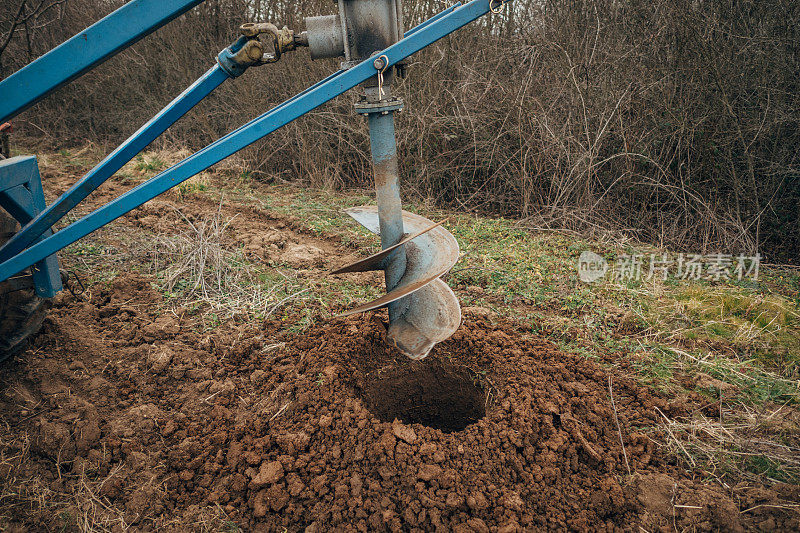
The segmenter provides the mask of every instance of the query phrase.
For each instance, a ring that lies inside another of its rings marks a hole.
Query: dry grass
[[[688,466],[718,480],[724,484],[733,485],[741,480],[800,483],[800,428],[797,410],[784,406],[757,409],[743,404],[720,401],[718,414],[715,418],[697,412],[686,421],[671,420],[661,413],[663,430],[668,437],[664,442],[668,450],[675,455],[684,459]]]
[[[128,531],[123,511],[100,495],[100,487],[124,465],[120,465],[106,476],[100,477],[87,475],[85,470],[67,474],[58,467],[59,476],[57,488],[42,472],[36,469],[37,462],[32,458],[31,439],[28,433],[11,427],[7,422],[0,439],[0,514],[0,531],[4,531],[23,520],[28,523],[49,524],[53,531],[77,531],[81,533],[104,533]]]
[[[128,530],[123,511],[114,506],[106,499],[99,495],[99,489],[108,479],[114,476],[123,465],[121,464],[105,478],[101,479],[90,480],[82,470],[78,476],[76,487],[71,495],[74,503],[75,519],[79,532],[115,532]]]
[[[195,506],[179,518],[176,518],[169,521],[157,521],[155,525],[156,530],[161,531],[195,531],[201,533],[243,533],[243,531],[224,509],[217,504],[200,507]]]
[[[800,316],[795,305],[778,295],[760,294],[750,294],[736,287],[689,286],[671,290],[668,298],[663,298],[656,304],[653,315],[660,317],[650,328],[661,333],[666,341],[685,339],[725,339],[734,347],[753,351],[757,348],[767,349],[777,345],[800,348],[800,336],[797,331],[797,326],[800,322]]]
[[[182,306],[204,308],[221,318],[228,318],[241,313],[249,313],[261,318],[266,318],[292,298],[299,296],[308,290],[301,288],[295,280],[258,267],[246,259],[242,249],[234,248],[226,237],[226,231],[235,217],[224,219],[220,208],[213,214],[198,222],[193,222],[178,211],[188,228],[175,235],[157,234],[150,245],[151,269],[158,277],[161,289],[171,297],[178,297]]]
[[[683,459],[687,467],[728,485],[733,485],[743,480],[755,481],[768,484],[776,482],[800,483],[800,413],[797,408],[800,403],[800,382],[769,371],[752,361],[741,361],[719,353],[693,354],[675,347],[666,348],[662,361],[667,360],[673,375],[686,377],[708,399],[708,403],[679,420],[670,419],[659,411],[661,418],[661,436],[654,436],[670,452]]]

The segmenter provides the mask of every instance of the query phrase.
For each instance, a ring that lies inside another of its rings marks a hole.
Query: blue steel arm
[[[54,90],[74,79],[124,48],[132,44],[202,2],[204,0],[132,0],[85,30],[0,82],[0,124],[34,104]]]
[[[423,22],[404,33],[404,37],[407,37],[418,31],[422,29],[458,8],[463,4],[461,2],[457,2],[450,6],[439,13],[438,13],[429,19]]]
[[[25,226],[0,248],[0,261],[10,258],[27,247],[115,173],[119,169],[216,88],[230,77],[219,65],[215,65],[193,84],[136,132],[60,197]]]
[[[118,198],[10,259],[0,264],[0,282],[39,260],[52,254],[105,225],[265,136],[363,82],[376,75],[377,71],[371,58],[347,70],[337,72],[298,95],[248,123],[133,189]],[[390,66],[417,52],[490,11],[490,0],[473,0],[417,30],[413,30],[405,37],[382,52]]]

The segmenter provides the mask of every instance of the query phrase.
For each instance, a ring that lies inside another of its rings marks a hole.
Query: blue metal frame
[[[0,206],[23,225],[27,223],[45,208],[45,200],[41,184],[37,161],[34,156],[19,156],[0,161]],[[63,288],[57,259],[55,255],[50,255],[33,265],[32,272],[35,289],[37,295],[44,298],[52,297]],[[48,229],[44,234],[44,239],[53,233]]]
[[[0,124],[36,103],[52,91],[65,84],[199,4],[204,0],[132,0],[80,33],[0,82]]]
[[[375,76],[378,72],[372,59],[368,59],[347,70],[340,70],[262,115],[224,136],[215,142],[65,228],[11,257],[0,264],[0,281],[4,280],[32,264],[42,260],[204,170],[314,109]],[[380,69],[384,70],[489,12],[493,0],[474,0],[464,5],[455,5],[406,33],[405,37],[377,55],[385,58],[387,64]]]
[[[114,174],[118,170],[222,83],[230,77],[219,65],[215,65],[193,84],[130,137],[68,190],[0,248],[0,261],[7,259],[20,252],[26,248]]]

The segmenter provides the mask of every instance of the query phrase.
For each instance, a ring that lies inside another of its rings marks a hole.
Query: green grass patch
[[[157,172],[166,168],[166,162],[157,155],[149,154],[139,154],[134,158],[133,168],[141,173],[150,173]]]

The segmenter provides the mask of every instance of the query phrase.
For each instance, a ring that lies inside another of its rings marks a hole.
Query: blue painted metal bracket
[[[46,206],[37,162],[35,156],[19,156],[0,161],[0,206],[23,225],[36,216]],[[36,294],[44,299],[55,296],[62,288],[58,262],[55,255],[49,255],[33,265],[32,272]],[[53,232],[48,229],[43,238],[47,238]]]
[[[347,70],[342,70],[335,73],[192,155],[83,218],[0,264],[0,280],[4,280],[32,264],[45,258],[121,216],[296,119],[376,75],[377,70],[372,59],[368,59]],[[484,15],[500,3],[495,0],[474,0],[464,5],[449,9],[408,32],[404,38],[376,55],[386,57],[386,67],[393,65]]]
[[[132,0],[80,33],[0,82],[0,124],[34,104],[54,90],[72,80],[202,2],[204,0]]]

